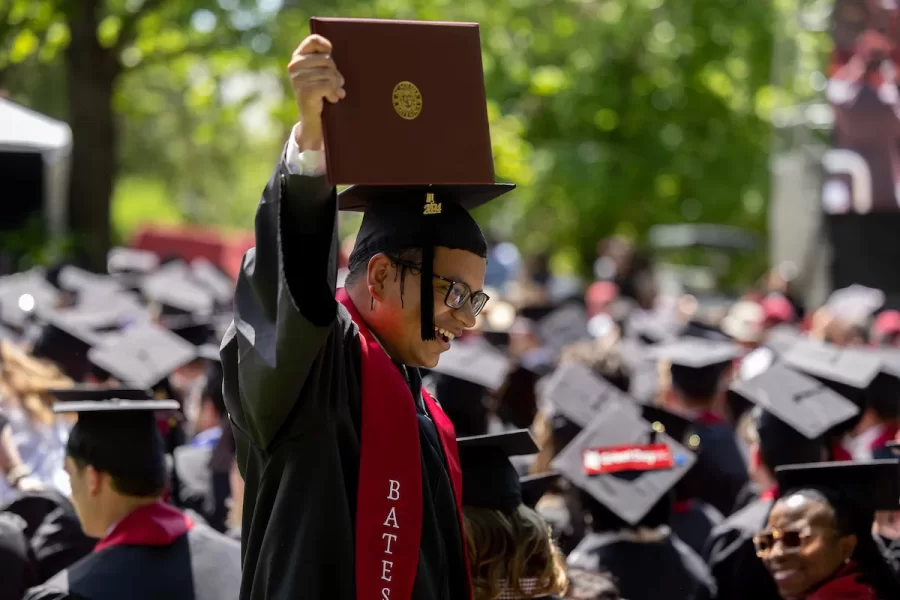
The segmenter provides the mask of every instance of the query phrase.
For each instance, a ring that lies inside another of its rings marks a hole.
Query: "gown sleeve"
[[[260,449],[268,450],[289,414],[300,411],[295,418],[316,419],[315,406],[296,407],[300,393],[336,319],[335,285],[337,274],[337,193],[325,178],[291,174],[282,158],[262,194],[255,218],[256,246],[245,255],[235,290],[234,321],[223,342],[222,357],[225,380],[238,383],[225,386],[225,399],[232,420]]]

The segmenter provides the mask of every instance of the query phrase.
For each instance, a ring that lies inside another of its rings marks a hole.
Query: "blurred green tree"
[[[31,93],[32,105],[68,118],[74,129],[76,148],[71,215],[74,231],[89,235],[91,255],[98,258],[108,243],[109,201],[119,157],[122,175],[156,180],[189,220],[249,227],[257,196],[296,113],[283,69],[292,51],[306,33],[312,14],[480,21],[497,179],[520,184],[513,199],[480,209],[478,217],[498,234],[515,239],[528,251],[550,248],[572,258],[572,267],[587,272],[600,238],[617,232],[640,240],[652,224],[683,221],[721,222],[764,231],[768,186],[769,120],[777,94],[769,85],[776,9],[773,4],[722,0],[389,0],[312,0],[217,0],[0,0],[0,88],[12,78]],[[59,94],[59,77],[65,77],[67,93]]]

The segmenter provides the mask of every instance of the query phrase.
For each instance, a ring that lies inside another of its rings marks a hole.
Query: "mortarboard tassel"
[[[435,338],[434,325],[434,304],[433,279],[434,247],[430,245],[425,245],[422,250],[421,287],[420,311],[421,319],[421,336],[424,341],[433,341]]]

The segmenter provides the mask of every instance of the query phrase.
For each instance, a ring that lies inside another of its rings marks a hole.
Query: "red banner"
[[[614,447],[587,449],[583,451],[582,458],[584,471],[588,475],[597,475],[628,471],[645,471],[671,469],[674,465],[674,458],[670,449],[667,445],[662,443],[646,445],[626,445]]]

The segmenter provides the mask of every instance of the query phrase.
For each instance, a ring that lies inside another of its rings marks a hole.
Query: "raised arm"
[[[330,57],[331,43],[319,36],[309,36],[295,52],[288,68],[301,118],[261,198],[255,220],[256,246],[245,255],[235,292],[235,318],[222,349],[226,402],[231,416],[259,447],[267,448],[294,406],[314,361],[329,334],[336,315],[335,286],[337,270],[337,192],[325,180],[321,113],[325,100],[335,102],[344,96],[342,79]]]

